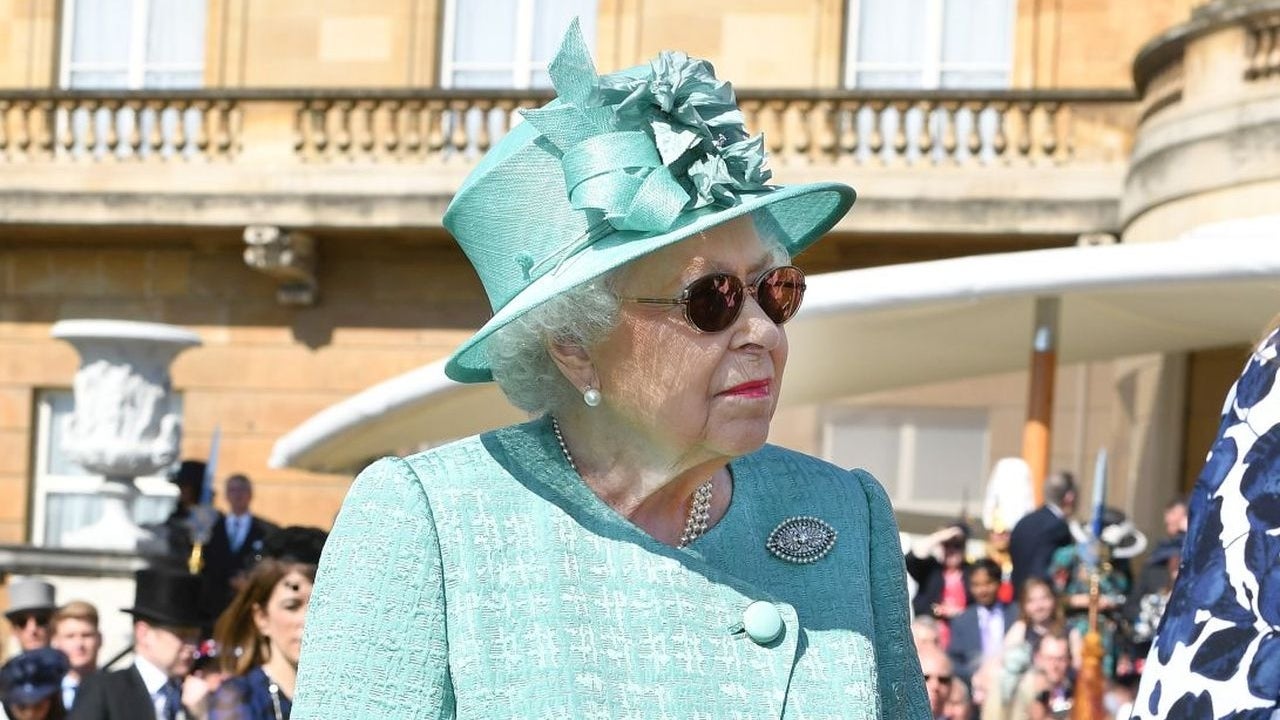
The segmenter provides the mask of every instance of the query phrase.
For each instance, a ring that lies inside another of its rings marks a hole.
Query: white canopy
[[[1058,358],[1063,362],[1100,360],[1151,352],[1178,352],[1250,342],[1280,309],[1280,219],[1279,215],[1205,226],[1176,241],[1160,243],[1067,248],[988,255],[839,272],[811,277],[803,309],[788,326],[791,349],[781,403],[794,405],[898,387],[1020,369],[1028,364],[1036,298],[1060,298]],[[321,471],[349,471],[371,457],[468,435],[523,419],[493,384],[461,385],[445,378],[441,361],[389,380],[326,409],[278,440],[269,463]]]

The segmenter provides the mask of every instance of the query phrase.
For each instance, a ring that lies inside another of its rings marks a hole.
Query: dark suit
[[[69,720],[152,720],[155,716],[154,705],[141,676],[134,665],[121,670],[95,673],[86,678],[78,690],[73,710],[68,716]]]
[[[955,674],[969,684],[974,673],[978,670],[985,659],[983,653],[981,625],[978,614],[979,606],[972,604],[967,607],[963,613],[951,621],[951,638],[947,649],[947,653],[953,664]],[[996,604],[1003,613],[1005,633],[1017,619],[1016,606]]]
[[[1073,544],[1074,540],[1067,523],[1045,505],[1020,519],[1010,535],[1010,553],[1013,567],[1011,577],[1016,595],[1020,596],[1023,583],[1030,577],[1048,578],[1048,570],[1053,554],[1058,548]]]
[[[202,573],[202,610],[212,623],[230,603],[234,595],[230,582],[233,577],[250,566],[266,537],[277,530],[277,526],[256,516],[251,516],[249,529],[241,546],[233,551],[227,529],[226,517],[221,517],[213,527],[210,539],[204,550],[204,567]]]

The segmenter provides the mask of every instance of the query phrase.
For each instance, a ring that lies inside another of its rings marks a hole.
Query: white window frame
[[[831,406],[823,409],[821,450],[823,459],[835,461],[835,426],[862,418],[873,419],[885,424],[896,424],[898,428],[898,448],[897,467],[894,485],[885,487],[895,508],[916,513],[955,517],[959,510],[960,500],[932,500],[915,496],[917,428],[921,421],[930,418],[973,418],[975,427],[982,426],[982,444],[980,455],[983,459],[979,474],[972,479],[972,486],[966,500],[970,511],[980,510],[986,479],[990,470],[990,455],[991,435],[989,411],[985,408],[966,407],[886,406]]]
[[[925,50],[924,65],[921,71],[921,89],[940,89],[942,74],[948,71],[1005,72],[1006,78],[1005,88],[1009,86],[1012,81],[1014,43],[1010,42],[1010,54],[1005,64],[983,63],[942,63],[942,41],[944,32],[945,2],[961,2],[965,0],[926,0],[926,12],[922,22],[925,34]],[[857,88],[858,73],[865,71],[915,71],[914,65],[887,63],[859,63],[858,42],[861,14],[861,0],[847,0],[846,11],[846,43],[847,53],[843,85],[847,88]],[[1005,0],[1012,20],[1010,27],[1016,29],[1016,3],[1012,0]]]
[[[146,56],[149,13],[153,2],[167,2],[173,0],[132,0],[128,64],[123,68],[127,76],[127,89],[132,90],[144,89],[147,72],[204,72],[204,63],[164,63],[148,64]],[[59,71],[59,87],[70,88],[72,71],[97,72],[120,71],[120,66],[87,63],[73,64],[72,52],[77,0],[64,0],[63,7]]]
[[[454,58],[454,54],[459,3],[467,2],[480,2],[484,0],[444,0],[443,31],[440,58],[440,86],[445,89],[454,87],[454,76],[459,71],[511,71],[511,83],[509,89],[526,90],[531,89],[534,73],[547,70],[547,63],[533,62],[533,44],[536,2],[550,3],[555,0],[516,0],[516,33],[513,62],[509,63],[457,62]]]
[[[31,484],[31,521],[29,531],[29,543],[34,546],[42,547],[46,546],[45,534],[49,495],[57,493],[76,494],[92,494],[100,492],[106,480],[101,475],[55,475],[49,471],[49,461],[53,418],[52,397],[56,394],[72,394],[72,389],[52,387],[37,389],[36,394],[35,456],[34,473]],[[142,495],[177,498],[177,487],[169,481],[166,474],[135,478],[135,485]],[[181,403],[181,397],[175,394],[173,403]]]

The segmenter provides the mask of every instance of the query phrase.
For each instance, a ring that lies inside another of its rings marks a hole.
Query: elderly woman
[[[680,717],[928,718],[929,710],[910,634],[899,536],[885,492],[872,477],[765,444],[787,361],[786,323],[799,306],[806,283],[789,259],[827,231],[853,203],[852,190],[842,185],[768,186],[761,140],[747,137],[730,86],[715,79],[708,63],[666,52],[646,68],[598,78],[575,24],[550,69],[559,100],[532,112],[481,161],[446,212],[445,222],[478,269],[496,316],[448,360],[447,373],[463,383],[496,380],[510,399],[537,419],[402,459],[383,459],[360,473],[338,518],[320,566],[303,645],[294,718]]]

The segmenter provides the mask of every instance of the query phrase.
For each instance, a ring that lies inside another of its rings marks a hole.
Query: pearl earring
[[[590,407],[595,407],[599,406],[602,400],[602,393],[594,387],[588,386],[583,393],[583,400],[586,405]]]

